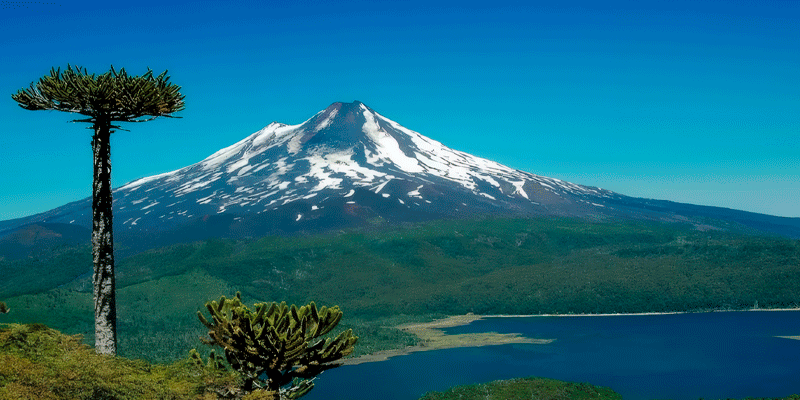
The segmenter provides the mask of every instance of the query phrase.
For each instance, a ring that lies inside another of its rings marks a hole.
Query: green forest
[[[722,231],[700,231],[693,226],[650,222],[594,222],[565,218],[491,219],[440,221],[396,227],[348,230],[325,234],[268,237],[248,240],[219,239],[155,249],[119,261],[117,266],[120,355],[165,363],[183,358],[205,332],[194,315],[208,300],[240,291],[246,303],[278,301],[297,304],[338,305],[345,312],[340,327],[351,329],[361,338],[354,355],[416,344],[417,338],[392,327],[401,324],[466,313],[504,314],[623,313],[733,309],[796,307],[800,301],[800,240]],[[0,261],[4,279],[0,284],[0,296],[14,312],[0,315],[0,322],[42,323],[69,334],[83,334],[87,343],[92,343],[91,259],[88,248],[64,248],[49,257]]]

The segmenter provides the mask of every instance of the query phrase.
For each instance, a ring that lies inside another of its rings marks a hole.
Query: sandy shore
[[[370,362],[384,361],[392,357],[423,351],[462,347],[476,347],[516,343],[535,344],[543,344],[550,343],[554,339],[534,339],[523,337],[518,333],[502,334],[492,332],[486,333],[463,334],[449,335],[445,334],[442,329],[458,326],[466,325],[476,320],[482,319],[483,316],[472,314],[453,316],[447,318],[426,323],[399,325],[397,328],[415,335],[421,339],[421,344],[400,349],[382,351],[355,358],[344,360],[344,365],[353,365]]]
[[[449,317],[426,323],[400,325],[395,328],[414,334],[422,340],[421,345],[411,346],[400,349],[381,351],[355,358],[347,359],[342,362],[346,365],[355,365],[370,362],[384,361],[392,357],[404,355],[416,352],[461,347],[475,347],[515,343],[538,344],[552,343],[556,339],[534,339],[523,337],[519,333],[501,334],[492,332],[484,333],[449,335],[445,334],[441,329],[466,325],[474,321],[486,318],[554,317],[587,317],[620,316],[663,315],[685,314],[694,312],[664,312],[662,313],[616,313],[594,314],[544,314],[522,315],[483,315],[469,314]],[[783,308],[777,309],[721,310],[715,310],[706,312],[736,312],[740,311],[761,312],[800,311],[800,308]],[[778,336],[787,339],[800,340],[800,336]]]

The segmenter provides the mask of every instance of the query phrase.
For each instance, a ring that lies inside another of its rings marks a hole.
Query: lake
[[[455,385],[489,382],[494,380],[534,376],[610,387],[628,400],[651,399],[708,399],[787,396],[800,393],[800,341],[775,336],[800,336],[800,311],[724,312],[662,315],[640,315],[488,318],[444,331],[452,334],[481,332],[520,333],[527,337],[556,340],[549,344],[515,344],[474,348],[460,348],[420,352],[392,358],[386,361],[345,366],[324,372],[315,382],[316,386],[303,400],[343,400],[348,399],[415,400],[428,391],[441,391]]]

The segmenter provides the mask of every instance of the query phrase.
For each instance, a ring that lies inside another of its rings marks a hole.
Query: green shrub
[[[621,396],[609,388],[595,386],[584,383],[569,383],[550,379],[536,378],[521,378],[481,384],[457,386],[442,392],[428,392],[420,400],[526,400],[532,399],[549,400],[622,400]]]
[[[243,378],[242,393],[261,396],[267,399],[296,399],[308,393],[313,387],[313,380],[323,371],[340,366],[337,361],[353,352],[354,346],[358,338],[349,329],[332,338],[323,338],[337,326],[343,315],[338,306],[317,308],[314,302],[299,308],[273,302],[256,304],[254,311],[242,303],[241,296],[238,292],[234,298],[226,299],[223,295],[219,301],[209,301],[205,305],[212,318],[208,321],[201,312],[197,314],[200,320],[209,330],[210,339],[206,343],[222,347],[227,361],[233,369],[239,372]],[[208,364],[217,369],[220,364],[212,354]],[[193,351],[192,356],[198,361],[197,353]]]

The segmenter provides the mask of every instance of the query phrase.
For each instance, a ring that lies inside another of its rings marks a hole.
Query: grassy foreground
[[[10,324],[0,327],[0,399],[39,399],[43,400],[70,399],[115,399],[119,400],[148,399],[197,399],[206,400],[217,399],[216,390],[238,387],[238,376],[195,366],[187,360],[167,365],[155,365],[144,361],[99,355],[83,343],[79,336],[68,336],[40,324],[21,325]]]

